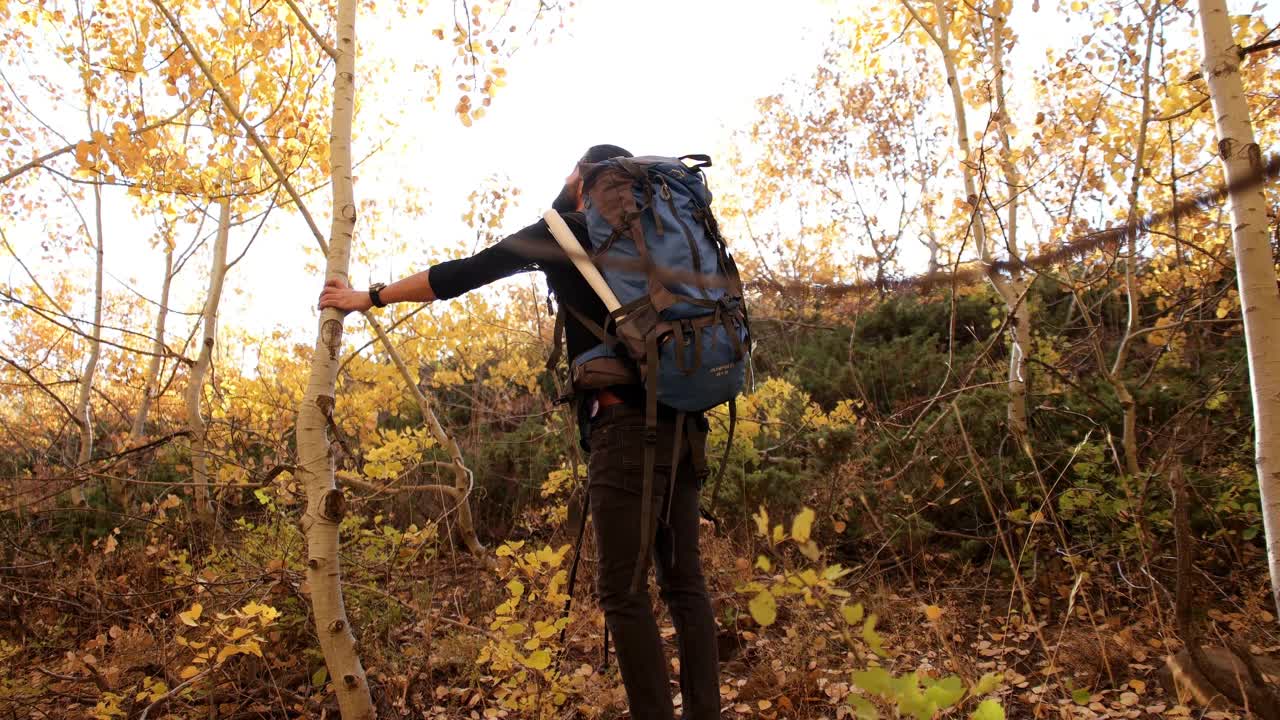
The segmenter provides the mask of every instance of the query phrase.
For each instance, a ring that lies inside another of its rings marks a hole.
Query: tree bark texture
[[[344,720],[364,720],[375,716],[369,688],[342,597],[339,528],[345,509],[344,493],[336,485],[328,431],[334,411],[336,382],[343,331],[343,314],[333,308],[322,311],[307,385],[297,415],[296,432],[299,476],[308,497],[301,523],[307,542],[307,575],[317,634]],[[333,201],[330,238],[326,248],[326,279],[339,278],[348,281],[350,252],[357,213],[353,190],[351,140],[355,93],[354,81],[356,42],[355,34],[356,0],[338,0],[336,23],[337,38],[330,147]]]
[[[83,467],[92,457],[94,439],[91,402],[93,382],[101,352],[101,336],[103,300],[104,248],[101,189],[99,184],[93,183],[95,222],[95,288],[93,321],[88,358],[80,378],[76,411],[77,423],[79,427],[79,443],[76,466]],[[83,484],[78,482],[70,491],[73,504],[80,505],[85,503]]]
[[[1260,184],[1254,183],[1230,192],[1233,244],[1249,364],[1255,427],[1255,455],[1273,596],[1277,609],[1280,613],[1280,289],[1268,235],[1265,199]],[[1263,172],[1262,152],[1254,137],[1249,108],[1239,70],[1242,55],[1232,36],[1232,27],[1225,0],[1199,0],[1201,33],[1204,50],[1203,75],[1207,83],[1216,119],[1219,153],[1227,182],[1235,188]]]
[[[196,511],[203,520],[212,519],[213,513],[210,492],[211,479],[208,465],[207,426],[202,416],[201,401],[205,376],[210,368],[216,341],[217,317],[227,265],[226,261],[230,221],[230,203],[226,198],[219,202],[219,222],[212,253],[209,276],[209,287],[202,314],[202,339],[197,359],[191,370],[185,398],[186,404]]]

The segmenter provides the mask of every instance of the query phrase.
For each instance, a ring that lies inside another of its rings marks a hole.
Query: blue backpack
[[[621,305],[602,326],[567,307],[601,342],[570,361],[574,391],[592,390],[615,385],[642,384],[645,390],[644,478],[640,528],[651,528],[658,409],[660,404],[677,411],[677,434],[685,428],[685,414],[705,411],[725,403],[730,403],[729,444],[736,424],[736,398],[743,389],[751,342],[741,280],[711,210],[711,197],[701,169],[712,164],[705,154],[675,158],[651,156],[613,159],[580,166],[592,258]],[[645,533],[635,585],[642,579],[650,543]],[[727,463],[722,461],[715,484],[714,495]]]

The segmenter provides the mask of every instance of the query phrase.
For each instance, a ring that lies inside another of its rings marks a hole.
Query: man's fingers
[[[331,287],[335,288],[344,289],[348,286],[346,284],[340,277],[334,277],[329,279],[325,283],[325,287]]]

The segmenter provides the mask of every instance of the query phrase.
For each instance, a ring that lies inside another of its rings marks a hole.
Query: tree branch
[[[151,1],[165,17],[170,27],[196,63],[211,87],[220,98],[224,107],[233,117],[245,132],[276,175],[302,214],[323,254],[328,255],[328,246],[318,226],[287,175],[275,160],[270,151],[251,124],[247,122],[234,102],[215,77],[210,67],[180,25],[177,19],[160,0]]]
[[[46,162],[74,150],[77,144],[73,143],[33,159],[15,168],[0,176],[0,184],[6,183],[26,171],[41,166]],[[171,122],[189,110],[193,103],[189,102],[177,112],[165,118],[141,127],[131,132],[130,135],[137,135],[158,128]]]
[[[320,34],[297,5],[295,0],[285,0],[299,21],[320,46],[323,51],[333,59],[337,60],[337,52]]]

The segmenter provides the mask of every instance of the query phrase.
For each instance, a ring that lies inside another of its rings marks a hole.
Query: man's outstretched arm
[[[380,291],[380,298],[385,305],[400,302],[427,302],[439,299],[447,300],[516,273],[533,269],[539,261],[564,261],[564,255],[548,231],[545,222],[541,220],[469,257],[447,261],[388,285]],[[333,307],[345,312],[364,311],[372,307],[372,298],[367,290],[353,290],[339,279],[328,281],[319,299],[319,308]]]
[[[369,310],[373,305],[371,295],[367,290],[356,290],[349,288],[339,277],[327,281],[319,299],[319,309],[332,307],[347,312]],[[429,281],[429,271],[423,271],[397,281],[380,290],[380,298],[384,304],[399,302],[429,302],[435,300],[436,296]]]

